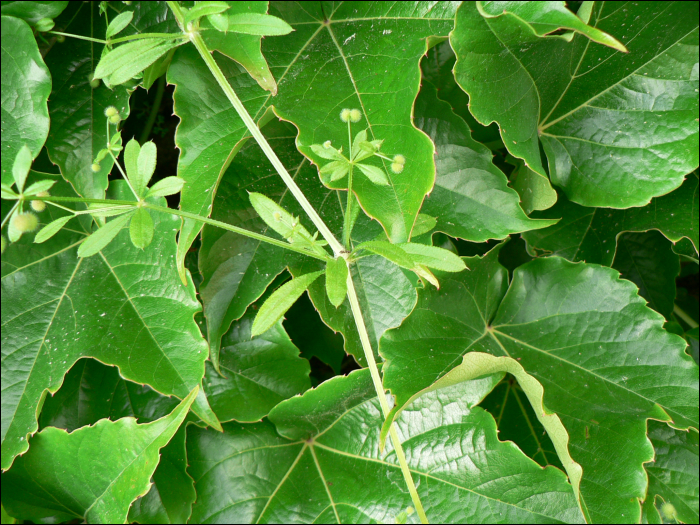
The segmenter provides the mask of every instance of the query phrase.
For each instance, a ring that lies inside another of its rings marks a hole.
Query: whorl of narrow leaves
[[[283,285],[277,290],[267,299],[258,312],[252,326],[251,335],[255,336],[263,333],[270,329],[287,311],[317,278],[325,272],[320,271],[303,275],[294,279]]]

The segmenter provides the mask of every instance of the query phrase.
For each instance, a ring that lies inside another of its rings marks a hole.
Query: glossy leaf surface
[[[159,462],[159,450],[166,446],[180,426],[197,395],[196,387],[169,415],[149,424],[138,425],[134,418],[125,418],[115,422],[104,419],[93,425],[69,432],[49,426],[34,437],[30,451],[17,460],[13,469],[2,477],[5,487],[3,502],[9,506],[11,512],[33,520],[56,515],[63,520],[79,518],[89,523],[124,523],[131,503],[149,490],[151,477]]]
[[[33,244],[30,235],[8,248],[2,258],[3,322],[2,357],[4,384],[2,415],[2,468],[8,469],[15,455],[27,449],[27,436],[36,431],[36,410],[46,389],[55,392],[60,386],[64,375],[79,357],[92,356],[106,363],[118,366],[122,377],[149,385],[159,392],[184,398],[202,379],[208,349],[192,317],[199,308],[192,289],[181,286],[177,280],[174,266],[163,261],[174,261],[174,233],[180,221],[159,213],[155,219],[156,239],[144,252],[132,246],[127,229],[123,229],[109,246],[91,258],[79,258],[76,252],[86,235],[78,230],[63,230],[43,244]],[[194,403],[194,410],[209,424],[218,425],[202,392]],[[126,196],[124,184],[114,184],[122,188],[121,196]],[[57,184],[52,191],[61,194]],[[55,207],[44,214],[55,214]],[[41,307],[32,307],[38,299]]]
[[[492,162],[493,157],[491,151],[471,138],[471,131],[465,122],[450,109],[449,104],[438,99],[436,90],[429,85],[424,85],[417,100],[415,109],[416,123],[435,143],[437,172],[435,186],[423,205],[422,212],[438,218],[436,230],[474,242],[483,242],[489,239],[502,239],[512,233],[551,226],[553,222],[529,219],[520,207],[518,194],[507,185],[507,178]]]
[[[647,499],[661,500],[672,504],[675,508],[675,519],[681,522],[690,523],[698,521],[698,473],[699,469],[698,452],[698,431],[678,431],[665,424],[654,421],[649,421],[649,437],[655,449],[655,456],[654,461],[646,466],[646,470],[649,477],[649,488]]]
[[[52,88],[52,78],[40,53],[29,25],[21,19],[5,15],[5,6],[3,6],[2,27],[2,171],[2,184],[13,184],[12,167],[15,159],[22,146],[28,146],[34,159],[38,154],[47,138],[49,130],[49,115],[46,103]]]
[[[95,88],[91,87],[90,82],[104,47],[100,44],[73,38],[66,38],[64,42],[55,41],[44,57],[52,75],[54,87],[49,104],[51,127],[46,144],[50,159],[58,165],[64,178],[71,184],[78,194],[86,198],[103,198],[108,185],[108,176],[113,166],[112,156],[107,156],[100,163],[100,170],[96,173],[90,168],[101,149],[105,148],[114,131],[114,125],[107,135],[107,119],[104,112],[107,107],[114,106],[119,112],[122,119],[126,119],[130,113],[129,102],[130,94],[125,87],[119,86],[111,90],[102,84]],[[92,38],[103,39],[106,28],[105,20],[100,16],[98,3],[70,3],[70,5],[56,21],[56,30]]]
[[[20,18],[26,21],[30,24],[34,24],[39,20],[45,18],[56,18],[67,6],[69,2],[65,1],[7,1],[2,4],[1,10],[2,16],[6,15]]]
[[[602,267],[571,263],[559,258],[538,259],[518,268],[509,287],[506,270],[497,261],[498,247],[480,259],[474,258],[466,261],[472,271],[440,275],[441,290],[421,290],[415,312],[397,329],[386,333],[379,347],[385,359],[384,384],[396,397],[398,407],[456,366],[466,352],[476,351],[513,357],[544,387],[544,405],[558,414],[569,434],[571,456],[583,467],[582,496],[594,522],[604,518],[621,522],[639,519],[639,504],[629,497],[643,498],[647,486],[641,463],[654,457],[645,435],[646,417],[673,421],[679,428],[697,425],[698,368],[685,353],[685,341],[662,330],[662,317],[646,307],[633,284],[620,280],[616,271]],[[606,485],[618,487],[614,493],[605,489]]]
[[[278,403],[310,388],[309,373],[309,362],[299,357],[299,350],[292,342],[280,322],[276,323],[266,332],[256,337],[251,337],[251,327],[257,311],[269,294],[265,294],[241,319],[234,322],[222,339],[219,360],[221,374],[218,374],[212,365],[208,365],[204,386],[211,405],[220,421],[256,422],[263,418]]]
[[[542,175],[546,174],[540,160],[540,141],[545,150],[553,183],[563,188],[570,200],[588,206],[628,207],[645,205],[654,197],[662,195],[678,187],[686,174],[698,165],[698,96],[698,78],[694,73],[698,59],[698,5],[680,2],[650,2],[626,7],[602,2],[594,7],[590,25],[614,36],[628,48],[629,53],[619,52],[576,35],[571,42],[553,37],[542,38],[534,34],[527,23],[509,13],[489,19],[480,14],[475,3],[466,3],[459,9],[451,42],[458,58],[455,68],[456,79],[469,95],[471,112],[482,123],[498,122],[504,143],[513,156],[524,159],[529,167]]]
[[[638,232],[654,229],[658,230],[675,243],[685,238],[691,241],[693,245],[690,249],[694,251],[697,258],[699,221],[698,216],[699,203],[697,172],[689,175],[681,187],[667,195],[653,199],[651,203],[645,207],[622,210],[583,207],[569,201],[561,194],[556,205],[546,211],[533,214],[535,217],[562,218],[556,225],[537,231],[526,232],[522,235],[528,245],[528,249],[533,255],[552,254],[574,261],[611,265],[615,256],[617,245],[617,240],[622,232],[631,231]]]
[[[106,366],[92,359],[80,359],[67,374],[63,384],[57,393],[46,398],[39,421],[42,429],[51,425],[71,432],[83,426],[95,424],[98,420],[107,418],[113,421],[125,417],[135,417],[139,424],[149,423],[170,413],[178,403],[177,399],[159,395],[149,387],[123,380],[115,367]],[[161,458],[151,480],[152,484],[148,493],[134,501],[129,512],[129,522],[150,523],[184,523],[189,518],[195,497],[193,482],[186,472],[185,437],[184,423],[170,441],[160,452]]]
[[[372,160],[372,164],[387,173],[390,183],[387,187],[378,186],[362,174],[354,178],[353,188],[364,210],[372,217],[378,219],[393,242],[407,242],[424,197],[432,188],[434,180],[433,144],[411,123],[411,111],[420,83],[419,61],[427,49],[426,37],[446,36],[452,28],[455,5],[451,3],[437,4],[426,2],[397,3],[345,2],[333,7],[320,3],[299,4],[283,3],[273,5],[269,13],[282,18],[296,30],[287,36],[265,39],[263,50],[278,81],[279,95],[270,102],[279,116],[294,123],[299,130],[299,149],[321,167],[327,163],[314,153],[310,146],[330,140],[334,147],[349,148],[347,125],[339,119],[343,108],[361,110],[361,120],[355,124],[354,133],[367,127],[369,140],[384,140],[381,150],[389,156],[400,154],[407,160],[400,174],[393,174],[387,161]],[[330,187],[343,189],[347,187],[347,177],[334,182],[324,181]],[[369,71],[382,71],[380,76]]]
[[[188,455],[198,494],[202,495],[193,508],[193,520],[200,522],[334,522],[391,522],[412,503],[405,490],[393,451],[389,445],[384,455],[379,453],[377,440],[381,417],[367,370],[330,380],[302,396],[284,402],[274,409],[268,420],[252,425],[227,424],[223,435],[191,428],[188,439]],[[581,519],[571,489],[561,471],[552,468],[542,469],[512,445],[498,441],[494,421],[488,413],[474,406],[501,377],[496,375],[426,395],[411,405],[398,422],[398,430],[420,495],[432,522],[534,521],[539,522],[577,521]],[[537,486],[537,495],[533,497],[528,487]],[[504,462],[494,462],[496,457],[507,458]]]
[[[258,299],[273,280],[292,261],[301,256],[262,242],[217,228],[205,227],[202,236],[202,245],[199,255],[199,266],[203,279],[201,295],[207,320],[207,333],[211,348],[212,360],[216,366],[220,339],[233,321],[243,316],[248,306]],[[250,203],[249,192],[261,192],[300,219],[303,226],[313,231],[312,225],[285,186],[282,180],[268,163],[258,145],[251,142],[243,147],[222,178],[214,203],[213,218],[254,232],[276,237],[276,233],[262,219]],[[265,128],[267,139],[304,193],[333,231],[339,231],[342,226],[342,217],[337,198],[331,198],[330,192],[321,186],[315,169],[298,153],[292,139],[294,132],[292,126],[272,123]]]

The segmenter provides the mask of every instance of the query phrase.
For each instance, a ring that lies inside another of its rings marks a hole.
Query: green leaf
[[[356,164],[355,166],[368,178],[373,184],[385,186],[390,184],[389,180],[384,169],[375,166],[364,164]]]
[[[35,236],[34,243],[42,243],[46,241],[52,237],[61,230],[66,223],[74,217],[73,215],[66,215],[55,220],[51,222],[42,228]]]
[[[661,498],[675,507],[677,521],[684,523],[694,523],[698,521],[698,470],[699,466],[698,455],[698,430],[681,431],[674,429],[663,423],[649,420],[649,438],[654,446],[655,452],[654,461],[645,465],[649,480],[647,499],[653,502],[655,498]]]
[[[341,179],[347,175],[349,171],[350,167],[349,163],[344,159],[339,161],[335,161],[325,164],[319,171],[322,176],[327,176],[330,181],[336,181]]]
[[[2,183],[10,185],[13,181],[12,168],[22,147],[26,145],[31,151],[30,160],[38,155],[47,138],[49,130],[49,119],[47,102],[52,86],[52,79],[40,53],[31,29],[23,20],[5,15],[5,7],[3,4],[2,29],[2,143]]]
[[[271,523],[328,522],[332,523],[369,522],[392,523],[412,502],[406,491],[393,449],[388,445],[386,455],[379,452],[376,436],[382,419],[367,369],[326,381],[316,389],[279,404],[263,422],[248,425],[228,424],[222,434],[190,428],[187,444],[190,472],[198,489],[198,499],[193,508],[192,522],[225,521]],[[554,468],[542,469],[512,444],[499,441],[492,416],[475,406],[500,378],[499,374],[430,394],[416,401],[398,420],[398,434],[404,437],[403,446],[421,498],[431,523],[464,522],[497,522],[505,516],[512,522],[582,521],[573,494],[562,472]],[[532,498],[532,486],[538,487],[536,498]]]
[[[380,255],[399,266],[408,269],[413,269],[416,262],[412,256],[404,250],[403,245],[398,245],[383,241],[368,241],[357,246],[354,251],[365,250]]]
[[[129,220],[135,214],[129,214],[120,216],[108,222],[86,238],[84,242],[79,247],[77,253],[78,257],[90,257],[98,253],[110,243],[120,232],[126,225]]]
[[[115,367],[106,366],[93,359],[80,359],[66,375],[62,387],[52,396],[48,396],[41,412],[40,421],[41,428],[52,426],[64,429],[70,432],[87,425],[93,425],[101,419],[108,418],[114,420],[126,417],[135,417],[140,424],[149,423],[170,413],[178,403],[177,399],[160,395],[151,389],[122,379]],[[166,447],[162,448],[160,461],[151,479],[152,485],[148,493],[134,501],[129,511],[128,523],[183,523],[188,520],[195,497],[193,482],[186,473],[185,424],[194,417],[190,414]]]
[[[132,216],[129,228],[131,241],[136,248],[143,249],[150,245],[153,239],[154,231],[154,227],[153,220],[148,210],[144,208],[137,208],[136,212]]]
[[[206,226],[203,231],[199,259],[199,266],[203,279],[200,291],[207,323],[207,332],[212,363],[218,368],[219,342],[233,321],[243,316],[248,306],[259,298],[268,286],[290,261],[305,257],[219,228]],[[250,203],[248,192],[263,192],[282,208],[291,210],[301,218],[302,225],[313,226],[255,142],[250,142],[243,147],[223,176],[215,197],[212,215],[214,219],[266,235],[274,235],[272,230],[261,218]],[[267,139],[284,165],[289,167],[298,185],[332,230],[337,233],[342,229],[343,217],[337,198],[329,198],[331,192],[319,184],[317,170],[297,151],[293,138],[293,127],[289,124],[272,122],[263,129]],[[314,267],[311,271],[317,271],[322,267]],[[185,186],[183,195],[189,191]]]
[[[457,274],[439,274],[441,290],[425,289],[419,292],[419,302],[412,315],[398,329],[385,333],[380,346],[384,360],[384,384],[395,395],[398,408],[453,369],[459,357],[474,351],[512,357],[544,387],[544,405],[559,416],[569,435],[571,457],[584,468],[580,491],[593,521],[624,522],[640,520],[640,508],[636,498],[643,499],[647,487],[641,464],[654,458],[646,437],[646,419],[672,420],[677,427],[697,426],[698,368],[685,351],[685,341],[663,330],[663,317],[646,307],[633,284],[620,279],[617,271],[596,265],[574,264],[556,257],[537,259],[517,268],[509,287],[507,270],[497,262],[501,244],[483,257],[466,260],[471,271]],[[615,464],[615,469],[595,467]]]
[[[317,279],[324,272],[320,271],[300,276],[283,285],[279,288],[266,300],[257,313],[251,329],[251,336],[259,335],[270,329],[273,325],[279,321],[286,312],[294,303],[307,289],[313,281]]]
[[[19,150],[14,160],[12,171],[13,178],[17,188],[18,192],[22,193],[24,188],[25,182],[33,161],[32,154],[28,146],[25,143]]]
[[[126,145],[124,149],[124,154],[123,156],[126,173],[132,187],[135,191],[137,185],[141,184],[140,178],[141,176],[139,171],[138,160],[141,150],[141,146],[135,138],[132,138]],[[142,186],[147,186],[147,183]]]
[[[12,190],[11,186],[10,186],[6,184],[2,183],[2,192],[1,197],[2,199],[13,200],[17,200],[20,196]]]
[[[2,518],[1,523],[4,525],[6,524],[11,525],[15,523],[16,523],[16,519],[10,516],[5,510],[4,506],[2,506],[1,509],[1,514]]]
[[[65,1],[6,1],[2,3],[1,12],[3,16],[6,15],[23,19],[30,24],[34,24],[38,21],[44,18],[55,18],[68,6],[69,2]]]
[[[125,11],[116,16],[109,24],[106,30],[105,38],[108,39],[124,30],[130,23],[133,17],[133,12],[129,11]]]
[[[260,193],[253,192],[249,194],[250,202],[255,210],[270,228],[271,228],[281,236],[286,239],[292,236],[296,228],[308,236],[311,236],[307,229],[299,224],[299,218],[290,214],[271,199]]]
[[[452,112],[448,104],[438,99],[436,89],[426,84],[422,88],[415,107],[416,125],[434,141],[437,153],[436,160],[437,175],[434,188],[426,199],[421,211],[438,219],[436,229],[452,236],[475,242],[483,242],[489,239],[502,239],[513,233],[550,226],[555,222],[533,220],[527,217],[519,205],[518,194],[507,185],[507,178],[493,163],[493,155],[490,150],[472,139],[470,129],[462,119]]]
[[[404,243],[399,245],[413,260],[415,263],[446,272],[459,272],[466,269],[464,262],[460,257],[448,250],[438,247],[412,243]]]
[[[331,146],[327,147],[324,145],[316,144],[312,144],[310,147],[313,152],[318,156],[325,159],[334,160],[347,163],[347,159],[344,158],[339,150]]]
[[[28,520],[39,520],[48,515],[58,515],[64,521],[78,518],[90,523],[125,523],[131,502],[149,490],[151,477],[159,462],[159,451],[169,442],[180,426],[197,395],[198,386],[167,416],[149,424],[138,425],[133,417],[116,421],[102,420],[93,425],[76,430],[70,434],[61,429],[48,427],[34,437],[30,451],[16,460],[14,468],[3,476],[5,483],[11,485],[11,490],[4,491],[3,500],[12,513],[25,516]]]
[[[185,181],[179,177],[171,176],[170,177],[166,177],[155,183],[147,192],[145,196],[146,198],[151,197],[159,197],[173,195],[181,191],[184,185]]]
[[[327,296],[331,303],[337,308],[344,302],[347,294],[347,286],[348,268],[344,258],[338,256],[338,258],[327,261],[326,266],[325,280]]]
[[[283,20],[279,18],[265,14],[253,13],[240,13],[238,14],[228,14],[228,31],[252,35],[263,36],[276,36],[285,35],[293,31],[293,28]]]
[[[359,258],[352,266],[350,270],[358,296],[369,338],[376,357],[380,339],[386,330],[400,325],[413,309],[416,303],[416,289],[402,269],[383,257],[375,255]],[[328,298],[325,284],[321,279],[309,287],[309,296],[324,322],[334,331],[341,332],[345,341],[345,351],[353,356],[362,367],[367,365],[354,318],[349,303],[345,302],[336,308]],[[296,276],[323,268],[322,262],[306,258],[297,260],[289,266],[291,273]],[[358,227],[352,233],[358,232]]]
[[[539,2],[477,1],[476,4],[479,11],[485,18],[493,18],[507,14],[510,14],[522,21],[527,23],[537,36],[547,36],[564,39],[570,41],[571,37],[567,35],[547,35],[561,29],[570,29],[585,36],[594,42],[608,46],[618,51],[627,52],[626,48],[612,36],[586,24],[582,20],[566,7],[566,3],[562,1]]]
[[[2,281],[3,365],[4,377],[13,384],[3,392],[2,421],[2,469],[9,469],[14,456],[27,450],[27,437],[37,430],[36,413],[46,391],[57,392],[65,374],[77,359],[89,356],[119,367],[123,378],[149,385],[159,392],[184,398],[202,379],[208,349],[192,316],[200,309],[192,286],[180,286],[174,265],[163,263],[174,258],[176,248],[174,238],[179,221],[168,214],[158,214],[155,219],[156,234],[153,243],[144,251],[134,248],[124,229],[111,244],[94,257],[80,259],[75,252],[87,233],[91,221],[80,218],[76,228],[64,229],[44,244],[33,244],[27,240],[8,246],[2,258]],[[192,410],[209,425],[218,426],[217,422],[201,390]],[[57,183],[52,190],[53,195],[75,196],[67,183]],[[123,181],[114,181],[112,197],[122,198],[129,192]],[[48,219],[56,219],[67,213],[50,206],[44,213]],[[32,327],[31,338],[25,340],[27,325]],[[152,363],[160,363],[155,374]],[[29,368],[20,363],[34,363]]]
[[[655,198],[647,207],[622,210],[583,207],[570,202],[562,195],[555,206],[535,215],[549,218],[560,217],[561,221],[556,225],[542,230],[523,233],[531,254],[551,254],[560,256],[573,261],[583,261],[610,266],[615,258],[617,240],[622,232],[631,231],[646,231],[652,229],[658,230],[674,243],[686,238],[691,241],[696,254],[699,245],[698,192],[698,173],[692,173],[680,188],[662,197]]]
[[[229,330],[222,338],[219,361],[221,374],[217,372],[212,364],[208,364],[204,387],[212,407],[220,421],[256,422],[267,415],[273,407],[282,401],[305,391],[311,386],[309,378],[310,367],[307,360],[300,358],[298,349],[292,342],[280,322],[275,323],[269,330],[255,337],[251,337],[251,329],[257,310],[257,305],[262,304],[266,296],[262,297],[241,319],[234,322]]]
[[[45,60],[51,73],[54,87],[49,102],[51,125],[46,145],[50,160],[59,166],[62,175],[75,189],[78,194],[85,198],[103,199],[108,185],[108,177],[114,165],[113,157],[107,156],[99,162],[101,171],[93,173],[91,166],[114,132],[113,127],[108,134],[104,112],[110,105],[117,109],[122,119],[126,119],[130,113],[129,101],[131,92],[121,85],[111,90],[102,84],[96,88],[91,88],[90,81],[105,46],[76,38],[67,38],[61,43],[57,42],[46,51]],[[69,2],[69,6],[56,20],[55,30],[97,39],[104,38],[105,24],[97,3]],[[138,11],[148,10],[148,6],[142,6]],[[123,32],[129,32],[130,27]]]
[[[626,233],[619,237],[617,250],[612,267],[621,273],[621,277],[634,283],[639,289],[639,295],[647,300],[649,306],[664,316],[667,320],[671,320],[676,294],[676,278],[680,272],[679,256],[672,251],[672,243],[657,231],[651,231],[640,233]]]
[[[544,428],[554,445],[557,454],[568,476],[576,497],[580,502],[580,485],[582,474],[581,466],[572,459],[569,452],[569,436],[559,417],[548,410],[543,401],[544,389],[539,381],[527,373],[517,361],[508,356],[495,357],[486,353],[476,352],[469,352],[464,356],[460,365],[454,368],[429,387],[414,395],[413,399],[423,395],[428,392],[448,387],[483,377],[489,374],[496,374],[500,372],[506,372],[514,376],[527,397],[528,402],[533,409],[539,422]],[[402,405],[397,405],[386,420],[383,426],[381,439],[385,439],[388,428],[391,423],[403,409]],[[580,505],[582,512],[585,506],[581,501]]]
[[[417,216],[415,224],[411,233],[412,237],[417,237],[433,230],[437,223],[437,218],[421,213]]]
[[[157,152],[155,144],[150,140],[142,145],[138,154],[137,164],[138,170],[138,178],[132,181],[134,188],[139,196],[143,195],[154,172],[156,166]]]
[[[202,1],[204,2],[199,2],[185,12],[184,22],[184,26],[193,21],[205,16],[221,13],[227,10],[229,6],[226,2],[212,1]]]
[[[167,75],[168,83],[175,84],[174,101],[175,112],[181,120],[176,132],[175,141],[181,152],[178,162],[177,175],[186,181],[181,197],[180,204],[182,210],[204,216],[210,215],[213,197],[216,193],[219,180],[248,135],[246,128],[193,46],[183,46],[176,51]],[[249,76],[245,69],[226,57],[215,54],[214,56],[228,81],[236,87],[237,94],[248,111],[256,121],[263,117],[265,100],[258,85],[250,85],[244,80]],[[186,282],[184,263],[186,254],[202,228],[202,222],[184,219],[178,242],[177,265],[181,281]],[[197,84],[192,83],[193,78],[197,78]],[[221,136],[221,130],[225,130],[225,136]],[[218,31],[207,31],[212,35]],[[246,5],[237,1],[236,5]]]
[[[141,72],[158,59],[172,49],[184,43],[182,39],[172,39],[168,37],[141,39],[123,44],[104,55],[99,62],[95,70],[94,78],[103,79],[111,86],[117,86],[126,82]]]
[[[419,63],[427,48],[426,37],[447,36],[453,26],[455,4],[399,3],[354,4],[345,2],[331,12],[321,4],[274,4],[270,12],[285,19],[296,31],[286,36],[264,40],[263,49],[272,69],[285,72],[278,80],[280,91],[273,103],[278,116],[295,124],[299,131],[298,140],[300,151],[319,166],[324,165],[309,146],[330,140],[335,146],[346,145],[348,140],[347,125],[340,120],[339,113],[344,108],[361,110],[362,119],[354,130],[368,128],[369,140],[383,140],[382,150],[388,156],[400,154],[408,159],[401,174],[388,173],[391,185],[379,187],[365,176],[354,177],[353,188],[364,210],[381,223],[392,242],[406,242],[426,194],[431,190],[434,182],[434,147],[430,140],[412,125],[412,109],[420,82]],[[324,181],[330,188],[347,189],[347,179],[341,178],[334,182]],[[382,71],[381,75],[367,74],[370,63],[373,70]]]
[[[544,210],[552,207],[557,202],[557,194],[551,185],[549,178],[541,175],[527,167],[524,163],[520,163],[520,166],[512,173],[513,188],[519,193],[521,205],[527,215],[536,210]]]
[[[32,196],[36,195],[41,192],[47,191],[54,185],[56,181],[52,180],[41,180],[31,184],[24,192],[25,196]]]
[[[632,9],[619,9],[611,3],[597,3],[592,13],[591,26],[616,36],[630,51],[625,53],[589,42],[585,37],[576,34],[571,42],[558,38],[541,38],[534,34],[530,24],[510,14],[484,19],[475,3],[464,3],[458,11],[451,44],[458,58],[455,70],[456,80],[470,96],[470,110],[478,121],[483,123],[498,122],[504,143],[514,157],[523,158],[528,167],[543,176],[547,175],[540,160],[540,142],[546,153],[551,181],[563,189],[569,199],[582,205],[621,208],[647,205],[651,198],[665,194],[681,185],[684,176],[698,165],[698,103],[694,70],[698,54],[698,12],[696,4],[647,2]],[[527,4],[516,9],[546,9],[543,4]]]
[[[216,50],[242,65],[251,77],[255,79],[261,88],[275,95],[277,94],[277,84],[261,51],[261,36],[229,32],[229,16],[235,14],[245,14],[252,13],[263,14],[267,13],[268,2],[232,2],[222,2],[229,5],[227,13],[210,16],[201,22],[202,27],[206,28],[210,26],[215,27],[218,31],[204,31],[202,37],[210,50]],[[218,21],[219,28],[215,26],[214,20]]]

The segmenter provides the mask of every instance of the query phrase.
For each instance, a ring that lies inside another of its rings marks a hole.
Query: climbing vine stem
[[[220,69],[197,30],[196,25],[184,26],[184,14],[177,1],[167,1],[184,33],[189,37],[209,69],[249,131],[289,189],[336,255],[346,257],[346,251],[321,218],[292,178],[274,152]],[[358,330],[374,386],[385,417],[389,414],[389,407],[367,332],[350,271],[347,278],[348,297]],[[395,427],[392,422],[389,433],[404,477],[415,508],[422,522],[427,524],[427,519],[417,492]],[[352,202],[352,193],[348,191],[348,204]],[[349,204],[345,213],[348,217],[352,209]],[[197,220],[202,220],[197,216],[192,216]]]

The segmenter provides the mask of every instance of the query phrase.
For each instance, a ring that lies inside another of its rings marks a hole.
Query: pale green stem
[[[255,122],[249,114],[244,106],[220,69],[200,35],[195,30],[187,33],[216,80],[252,135],[296,199],[333,250],[335,254],[340,254],[344,251],[343,246],[339,243],[287,171],[270,146]],[[183,15],[177,2],[169,1],[168,3],[182,27]]]
[[[352,137],[350,120],[348,120],[348,130],[349,146],[348,153],[350,160],[348,173],[347,196],[347,200],[346,211],[344,219],[343,242],[347,250],[350,250],[351,225],[351,219],[353,199],[352,186],[353,178],[353,164]]]
[[[326,262],[330,259],[330,255],[325,256],[285,242],[253,232],[219,221],[180,210],[158,206],[148,203],[144,203],[143,207],[162,212],[169,213],[182,217],[187,218],[227,230],[236,233],[292,251]]]
[[[697,322],[691,317],[682,309],[678,305],[674,305],[674,309],[673,311],[675,315],[676,315],[692,328],[695,328],[699,326]]]
[[[2,221],[2,224],[0,225],[0,229],[4,228],[4,227],[7,222],[19,205],[19,199],[14,205],[12,208]]]
[[[390,409],[380,375],[377,366],[367,331],[364,322],[361,308],[357,296],[351,274],[348,272],[347,284],[349,301],[359,334],[372,379],[381,407],[385,419],[390,414]],[[392,423],[389,432],[403,475],[417,513],[423,523],[428,523],[425,513],[414,483],[411,473],[407,464],[400,440],[396,431],[395,423]]]
[[[78,39],[83,40],[99,43],[106,45],[107,41],[99,39],[66,33],[54,31],[49,31],[46,33],[64,36]]]
[[[336,255],[345,255],[343,246],[338,242],[313,207],[308,201],[280,161],[241,102],[216,63],[199,34],[194,31],[187,33],[222,89],[255,139],[296,199],[333,250]],[[350,272],[348,278],[348,296],[375,388],[385,417],[389,414],[389,407],[368,336]],[[398,435],[392,422],[390,429],[390,435],[403,474],[417,512],[423,524],[428,522],[408,467]],[[183,27],[184,16],[177,1],[167,1],[184,32],[188,30]],[[197,220],[203,220],[198,216],[193,216]]]
[[[128,178],[123,170],[121,166],[112,152],[109,148],[109,153],[112,158],[117,166],[124,179],[137,200],[140,200],[140,197],[136,192],[132,186]],[[109,125],[108,127],[108,135],[109,133]]]
[[[46,201],[47,203],[51,205],[69,212],[75,214],[79,213],[77,212],[76,211],[51,201]]]
[[[142,39],[156,38],[173,40],[180,39],[187,39],[186,35],[177,35],[165,33],[141,33],[139,34],[121,37],[109,40],[109,44],[115,44],[130,41]]]

